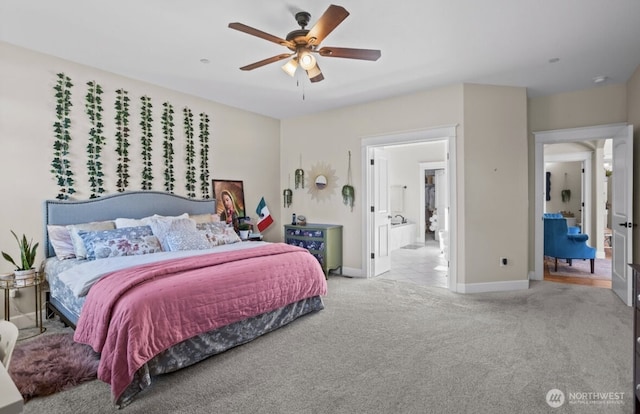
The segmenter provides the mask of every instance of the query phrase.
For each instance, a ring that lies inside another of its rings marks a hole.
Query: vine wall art
[[[59,73],[54,87],[56,104],[56,120],[53,125],[55,140],[53,145],[54,155],[51,165],[52,167],[51,172],[53,173],[59,187],[57,199],[67,199],[75,193],[73,173],[71,167],[71,163],[69,159],[69,152],[71,140],[70,130],[71,124],[70,116],[72,103],[71,102],[71,90],[73,86],[70,78],[62,73]]]
[[[136,161],[142,164],[140,188],[146,190],[153,190],[153,136],[154,124],[152,99],[144,94],[139,100],[140,128],[140,158],[132,160],[129,152],[131,134],[130,125],[131,110],[129,92],[118,88],[113,104],[116,165],[114,166],[116,191],[121,192],[128,190],[130,185],[130,164]],[[68,199],[78,192],[75,189],[77,173],[82,171],[73,172],[70,152],[72,141],[71,129],[72,123],[72,94],[74,85],[69,77],[63,73],[58,73],[54,87],[55,111],[53,154],[50,171],[53,175],[58,187],[57,199]],[[89,129],[85,148],[87,160],[86,166],[89,188],[89,198],[99,197],[106,192],[104,180],[108,177],[102,159],[103,153],[109,140],[105,133],[103,100],[104,88],[95,81],[86,82],[85,108]],[[199,166],[200,192],[201,198],[210,199],[209,180],[209,151],[210,123],[209,116],[203,112],[199,114],[198,133],[200,148],[196,150],[194,119],[191,109],[187,107],[183,108],[184,120],[185,177],[187,197],[196,198],[197,170]],[[176,180],[174,160],[175,151],[174,108],[170,102],[163,102],[160,120],[162,135],[162,155],[164,181],[163,185],[166,192],[174,193]],[[195,158],[199,155],[199,165]]]
[[[128,91],[119,88],[116,92],[115,110],[116,112],[115,120],[116,128],[115,138],[116,136],[116,146],[117,162],[116,173],[117,179],[116,186],[118,192],[124,192],[129,184],[129,154],[128,149],[129,145],[129,102]]]

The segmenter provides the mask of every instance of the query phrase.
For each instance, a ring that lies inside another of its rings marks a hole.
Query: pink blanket
[[[244,250],[163,261],[113,272],[101,278],[89,291],[74,336],[75,341],[89,345],[101,355],[98,377],[111,385],[112,395],[115,402],[132,380],[136,371],[160,352],[182,341],[202,333],[254,316],[274,310],[302,299],[326,294],[326,282],[323,271],[315,258],[305,250],[294,246],[278,243]]]

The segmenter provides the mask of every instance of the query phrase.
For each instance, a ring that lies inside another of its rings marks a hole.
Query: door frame
[[[371,241],[372,221],[371,208],[372,204],[371,183],[373,176],[370,166],[370,154],[373,148],[377,147],[403,144],[439,141],[446,141],[447,156],[446,160],[449,214],[449,243],[448,247],[449,259],[448,288],[452,291],[457,291],[457,214],[456,133],[457,125],[448,125],[440,127],[361,138],[361,171],[363,195],[362,212],[362,255],[363,277],[372,278],[372,270],[371,259],[372,245]]]
[[[571,142],[612,138],[617,135],[621,128],[627,128],[627,123],[616,123],[587,127],[573,128],[533,132],[534,138],[534,228],[534,268],[533,273],[529,275],[531,280],[543,280],[544,276],[544,250],[543,223],[542,218],[544,207],[544,145],[549,144]]]

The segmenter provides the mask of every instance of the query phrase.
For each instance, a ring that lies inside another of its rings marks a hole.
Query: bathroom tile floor
[[[440,251],[439,242],[434,240],[427,240],[424,245],[409,245],[391,252],[391,270],[380,275],[376,278],[405,281],[427,286],[440,287],[447,288],[448,284],[447,270],[447,264],[443,256]]]

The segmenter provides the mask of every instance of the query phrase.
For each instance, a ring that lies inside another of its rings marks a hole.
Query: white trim
[[[487,282],[481,283],[458,284],[457,292],[465,294],[470,293],[499,292],[506,291],[527,290],[529,287],[529,280],[515,280],[513,281]]]
[[[372,204],[370,187],[371,177],[370,159],[369,155],[370,149],[380,146],[446,140],[447,143],[448,160],[445,161],[446,165],[448,182],[449,208],[449,234],[449,290],[454,291],[458,290],[457,277],[457,205],[456,186],[457,182],[456,167],[456,131],[457,125],[448,125],[428,129],[408,131],[377,136],[363,137],[361,141],[361,171],[363,195],[362,212],[362,276],[371,279],[371,255],[372,247],[370,230],[371,224],[371,216],[370,209]]]

